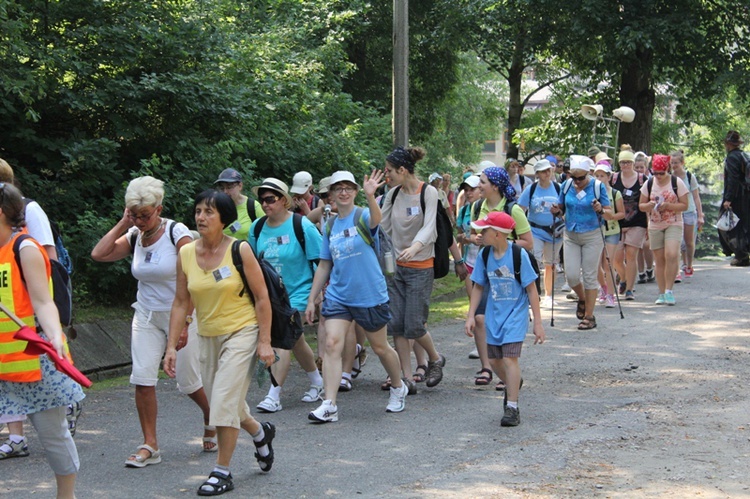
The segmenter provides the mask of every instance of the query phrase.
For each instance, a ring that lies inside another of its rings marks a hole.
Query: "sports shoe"
[[[627,286],[627,284],[625,281],[621,281],[619,284],[618,293],[621,295],[625,294]]]
[[[654,303],[658,305],[662,305],[666,303],[665,296],[664,294],[660,294]]]
[[[501,421],[501,427],[507,427],[518,426],[520,423],[520,411],[518,408],[514,408],[506,406],[504,411],[504,415]]]
[[[655,281],[655,278],[653,269],[646,269],[646,279],[647,283],[650,283]]]
[[[282,410],[282,405],[279,400],[277,400],[268,395],[255,407],[260,411],[264,413],[273,413],[278,412]]]
[[[443,368],[445,364],[446,360],[443,354],[439,354],[439,360],[435,361],[428,361],[428,368],[426,378],[426,387],[433,387],[437,385],[442,381],[443,375]]]
[[[469,359],[479,359],[479,354],[477,348],[475,348],[468,354]]]
[[[69,404],[66,411],[66,418],[68,422],[68,428],[70,432],[71,436],[75,436],[76,431],[77,421],[79,417],[82,412],[82,404],[79,402],[74,402],[73,404]]]
[[[408,391],[406,380],[402,380],[402,386],[398,388],[391,387],[390,390],[389,402],[386,408],[386,412],[394,413],[401,412],[405,409],[405,402]]]
[[[578,296],[575,292],[571,292],[566,295],[566,299],[576,301],[578,301]]]
[[[21,457],[25,457],[30,455],[28,448],[25,437],[21,442],[17,443],[13,442],[9,437],[0,447],[0,460],[10,458]]]
[[[547,309],[551,309],[553,306],[558,304],[552,300],[551,296],[546,296],[542,299],[541,306],[541,307]]]
[[[269,453],[267,456],[262,456],[256,451],[254,455],[262,472],[267,472],[271,470],[274,460],[274,452],[272,446],[272,442],[275,436],[275,426],[269,422],[263,422],[261,425],[264,431],[264,439],[260,442],[254,442],[256,449],[267,445]]]
[[[673,307],[676,303],[673,293],[671,291],[667,291],[664,295],[664,302],[668,305]]]
[[[605,308],[614,308],[616,305],[615,299],[614,295],[610,294],[606,295]]]
[[[338,422],[338,417],[337,406],[333,404],[330,400],[324,400],[318,408],[308,414],[308,419],[316,423]]]
[[[625,293],[625,300],[628,301],[632,301],[635,299],[634,296],[634,291],[632,290],[627,290]]]
[[[606,297],[607,296],[606,289],[603,287],[599,287],[597,301],[601,304],[605,303]]]
[[[684,271],[684,274],[686,278],[690,278],[693,277],[694,273],[694,269],[691,267],[686,267]]]
[[[682,274],[679,270],[677,274],[675,277],[674,283],[681,283],[682,281]]]
[[[322,396],[324,392],[324,387],[321,385],[311,385],[309,390],[305,393],[301,399],[301,401],[308,403],[315,402],[319,400],[322,400]]]
[[[566,292],[568,292],[572,290],[568,283],[566,281],[561,288],[561,291]]]
[[[556,269],[557,273],[561,273],[560,274],[564,273],[564,267],[562,266],[563,265],[559,263],[557,264],[556,265]]]
[[[640,284],[645,284],[647,281],[647,275],[644,271],[643,273],[639,273],[638,276],[637,283]]]

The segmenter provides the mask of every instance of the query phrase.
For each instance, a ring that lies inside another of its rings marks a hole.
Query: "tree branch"
[[[548,87],[555,83],[559,82],[572,76],[571,72],[553,79],[539,86],[527,95],[525,99],[523,100],[522,105],[525,107],[528,102],[531,98],[531,97],[544,88]]]

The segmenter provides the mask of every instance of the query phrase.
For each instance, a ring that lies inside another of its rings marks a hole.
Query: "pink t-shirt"
[[[661,187],[654,176],[654,179],[649,200],[658,203],[674,203],[679,202],[679,197],[688,194],[687,188],[682,180],[677,177],[677,194],[674,193],[671,180],[667,176],[667,183]],[[662,230],[667,228],[672,225],[679,226],[683,225],[682,213],[669,210],[660,212],[655,209],[650,213],[649,222],[649,229],[654,230]],[[648,196],[648,181],[640,188],[643,195]]]

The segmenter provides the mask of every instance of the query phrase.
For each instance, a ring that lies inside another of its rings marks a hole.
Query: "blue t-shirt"
[[[326,299],[330,299],[345,305],[355,307],[371,307],[389,302],[386,283],[373,247],[367,244],[357,232],[354,208],[349,215],[343,218],[335,217],[329,236],[327,227],[324,228],[323,241],[320,254],[320,260],[329,260],[333,262],[329,283],[326,292]],[[369,227],[370,215],[369,209],[364,208],[363,213],[364,224]],[[371,230],[373,238],[377,237],[378,228]]]
[[[456,221],[456,227],[464,233],[464,235],[469,236],[471,232],[471,210],[473,203],[466,203],[459,211]],[[475,266],[475,262],[479,248],[478,246],[472,243],[463,243],[463,258],[468,266],[473,267]]]
[[[525,251],[521,251],[521,278],[523,286],[519,284],[514,275],[513,258],[511,243],[509,243],[508,248],[499,260],[495,258],[494,252],[491,248],[486,271],[481,251],[471,276],[472,281],[485,288],[489,282],[490,289],[485,318],[487,344],[496,346],[523,341],[526,335],[529,321],[528,309],[529,301],[525,288],[536,280],[537,276]]]
[[[593,208],[592,203],[596,198],[594,191],[595,185],[600,185],[599,203],[604,207],[610,207],[610,200],[606,190],[605,186],[590,176],[588,183],[582,192],[577,192],[574,185],[572,183],[566,194],[565,191],[568,180],[562,187],[558,202],[561,206],[564,202],[565,212],[566,230],[571,232],[580,233],[589,232],[593,230],[598,230],[600,226],[598,217]]]
[[[290,298],[291,306],[301,311],[305,311],[312,286],[313,273],[311,260],[319,260],[322,240],[322,236],[314,224],[307,217],[302,217],[302,225],[305,243],[305,249],[304,253],[295,235],[293,224],[293,216],[277,227],[270,227],[267,219],[256,242],[254,235],[254,230],[258,220],[254,221],[249,231],[248,242],[256,253],[264,252],[264,258],[273,265],[276,270],[281,276]]]
[[[532,184],[524,190],[519,199],[518,204],[523,207],[528,209],[527,218],[530,223],[547,227],[551,227],[553,223],[553,217],[550,211],[552,204],[558,203],[559,196],[554,184],[550,183],[549,187],[543,189],[538,183]],[[533,237],[545,242],[554,242],[551,234],[543,229],[532,226],[531,230]],[[534,192],[533,199],[529,199],[530,195],[531,185],[537,185]]]

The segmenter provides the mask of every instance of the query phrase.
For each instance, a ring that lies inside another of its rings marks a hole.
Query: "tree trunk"
[[[509,69],[507,80],[509,85],[508,125],[508,149],[506,152],[506,158],[519,158],[519,148],[517,144],[513,142],[513,135],[516,129],[520,127],[523,110],[523,106],[521,97],[523,69],[523,64],[514,64]]]
[[[634,151],[644,151],[651,156],[653,110],[655,106],[655,92],[653,88],[651,75],[652,65],[652,59],[650,51],[639,51],[637,54],[638,60],[633,62],[623,70],[619,94],[621,105],[628,106],[635,110],[635,120],[631,123],[621,123],[619,133],[619,144],[631,144]]]

